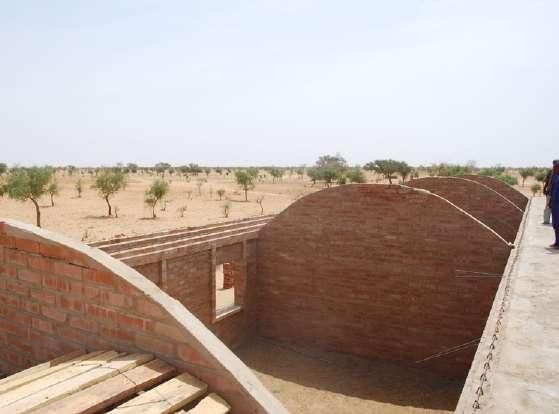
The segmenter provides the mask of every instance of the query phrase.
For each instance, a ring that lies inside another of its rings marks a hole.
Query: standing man
[[[553,169],[550,169],[547,174],[544,183],[543,189],[543,193],[546,197],[546,204],[543,215],[543,224],[550,224],[551,215],[551,211],[549,207],[550,199],[550,187],[553,176]],[[559,164],[559,160],[553,160],[553,166]]]
[[[555,233],[555,243],[550,246],[550,248],[557,249],[559,250],[559,162],[554,162],[553,173],[551,178],[549,187],[548,192],[549,190],[550,199],[549,206],[551,210],[553,226]]]

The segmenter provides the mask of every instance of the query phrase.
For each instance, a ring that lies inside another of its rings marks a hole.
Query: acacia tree
[[[272,177],[274,182],[278,181],[277,182],[281,181],[282,178],[284,174],[284,170],[279,168],[273,168],[270,170],[270,174]]]
[[[356,167],[347,171],[346,176],[349,181],[353,183],[364,183],[366,182],[366,178],[363,172],[360,168]]]
[[[402,161],[399,164],[397,172],[400,174],[403,183],[405,182],[408,176],[412,173],[412,169],[406,162]]]
[[[109,198],[120,190],[125,188],[127,183],[126,176],[123,172],[105,169],[98,175],[92,187],[98,191],[99,196],[103,198],[106,202],[108,207],[108,216],[112,216],[112,208],[110,203]]]
[[[235,176],[237,184],[242,188],[245,194],[245,201],[248,201],[248,191],[255,188],[255,180],[257,176],[252,171],[248,170],[235,170]]]
[[[58,183],[54,180],[48,185],[47,190],[47,191],[50,196],[51,205],[53,208],[55,204],[54,201],[54,196],[59,194],[59,190]]]
[[[384,160],[376,160],[372,162],[367,163],[364,167],[365,170],[372,171],[382,175],[386,179],[388,179],[390,184],[392,184],[392,179],[396,177],[394,175],[399,169],[402,164],[398,161],[390,159]]]
[[[157,174],[161,174],[163,179],[164,179],[165,171],[169,170],[171,167],[172,166],[168,163],[162,162],[158,163],[154,167]]]
[[[156,219],[155,207],[158,202],[168,193],[169,189],[169,184],[165,181],[161,179],[156,179],[146,191],[145,196],[145,203],[151,206],[152,210],[152,218]]]
[[[74,187],[78,194],[78,198],[81,198],[81,195],[83,191],[83,182],[81,178],[79,178],[76,182],[74,186]]]
[[[5,188],[10,198],[22,201],[31,200],[35,207],[36,211],[36,225],[41,228],[41,214],[38,200],[46,193],[48,184],[51,180],[53,173],[52,169],[45,167],[32,167],[30,168],[17,168],[12,170]]]

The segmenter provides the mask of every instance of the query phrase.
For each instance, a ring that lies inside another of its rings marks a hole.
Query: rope
[[[476,346],[479,342],[481,338],[478,338],[456,346],[445,349],[418,361],[415,361],[415,363],[421,363],[432,359],[437,358],[466,349],[472,346]]]

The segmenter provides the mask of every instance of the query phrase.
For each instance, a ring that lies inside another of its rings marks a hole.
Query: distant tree
[[[347,184],[347,177],[344,175],[338,175],[336,182],[339,185],[343,185]]]
[[[312,181],[312,185],[315,185],[317,181],[321,180],[321,172],[319,168],[315,167],[312,167],[307,170],[307,174],[311,180]]]
[[[343,175],[340,170],[333,165],[328,165],[319,168],[320,177],[324,182],[327,187],[330,187],[333,182],[337,182]]]
[[[201,167],[194,163],[190,163],[189,166],[189,170],[192,175],[196,176],[203,171]]]
[[[92,187],[98,191],[99,196],[105,200],[108,207],[108,216],[112,216],[112,209],[109,198],[120,190],[125,188],[127,183],[127,177],[123,172],[117,171],[112,171],[109,169],[105,169],[98,174]]]
[[[543,183],[545,180],[547,176],[548,171],[544,169],[542,170],[538,170],[535,174],[535,179],[539,182]]]
[[[127,165],[127,169],[132,173],[137,173],[138,169],[139,168],[137,164],[133,163],[128,163]]]
[[[392,184],[392,179],[396,178],[394,173],[397,173],[401,167],[401,162],[395,160],[389,159],[383,160],[376,160],[372,162],[367,163],[363,168],[368,171],[373,171],[377,173],[382,175],[386,179],[388,179],[390,184]]]
[[[284,170],[279,168],[271,168],[270,171],[270,175],[272,176],[273,180],[273,182],[279,182],[282,178],[284,174]]]
[[[207,180],[203,178],[198,178],[196,182],[196,185],[198,189],[198,195],[201,196],[202,196],[202,192],[201,189],[203,185]]]
[[[218,173],[220,175],[224,174],[223,173],[223,169],[220,167],[216,167],[218,168],[215,168],[216,173]]]
[[[48,185],[47,190],[47,191],[50,196],[51,205],[53,208],[55,204],[54,201],[54,196],[59,194],[59,190],[58,183],[54,180]]]
[[[11,171],[5,188],[10,198],[22,201],[31,200],[35,207],[36,211],[36,225],[41,228],[41,213],[38,201],[47,191],[47,187],[53,176],[53,170],[47,167],[39,167],[23,168],[19,167]]]
[[[183,205],[185,206],[181,206],[178,211],[179,211],[181,219],[182,218],[183,218],[185,213],[187,210],[187,205]]]
[[[169,189],[169,184],[162,179],[156,179],[146,191],[144,200],[152,209],[152,218],[156,219],[155,207],[160,200],[168,193]]]
[[[335,156],[330,155],[326,155],[320,156],[316,163],[316,167],[320,168],[328,166],[333,167],[337,170],[342,172],[346,170],[348,166],[347,161],[339,154],[333,155]]]
[[[542,186],[538,183],[534,183],[530,188],[532,192],[533,196],[537,196],[535,195],[542,190]]]
[[[365,183],[366,181],[366,177],[361,168],[355,167],[356,168],[349,169],[346,173],[345,175],[350,182],[355,183]]]
[[[486,176],[497,177],[497,176],[505,173],[505,168],[501,166],[494,166],[492,167],[488,167],[480,169],[478,173],[480,175]]]
[[[397,173],[398,172],[402,178],[402,182],[405,182],[411,173],[413,169],[405,162],[403,161],[399,162]]]
[[[172,167],[171,166],[169,163],[162,162],[155,164],[155,170],[158,175],[161,174],[162,178],[164,180],[165,172]]]
[[[264,213],[263,205],[264,195],[261,195],[256,198],[256,203],[259,204],[259,205],[261,209],[261,215],[265,214]]]
[[[76,171],[76,167],[72,165],[68,165],[66,168],[67,171],[69,176],[72,176],[75,171]]]
[[[522,184],[523,188],[525,186],[525,182],[527,178],[534,175],[535,173],[533,168],[520,168],[519,171],[519,175],[521,176],[522,180]]]
[[[299,167],[295,170],[298,177],[298,179],[303,179],[305,172],[305,168],[303,167]]]
[[[7,164],[3,163],[0,163],[0,175],[1,175],[5,174],[8,170]]]
[[[207,176],[208,178],[211,173],[212,169],[208,167],[206,167],[203,169],[205,174],[206,174],[206,178]]]
[[[235,176],[237,184],[242,188],[245,194],[245,201],[248,201],[248,191],[253,189],[255,186],[255,180],[257,176],[249,170],[235,170]]]
[[[494,176],[494,178],[495,178],[502,181],[511,186],[516,185],[518,185],[518,182],[517,178],[513,176],[508,174],[501,173]]]
[[[219,197],[220,202],[221,201],[223,197],[224,196],[226,191],[223,189],[219,189],[218,188],[217,193]]]
[[[83,183],[81,178],[78,178],[78,179],[75,184],[74,187],[78,194],[78,198],[82,198],[81,197],[83,190]]]

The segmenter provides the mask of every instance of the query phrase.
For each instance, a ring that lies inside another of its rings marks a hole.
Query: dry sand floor
[[[463,381],[445,379],[418,369],[410,368],[380,361],[375,362],[338,353],[313,351],[277,343],[262,338],[258,338],[235,351],[238,356],[251,368],[262,382],[284,405],[293,414],[329,413],[344,414],[408,414],[443,413],[452,412],[457,402],[463,385]]]

